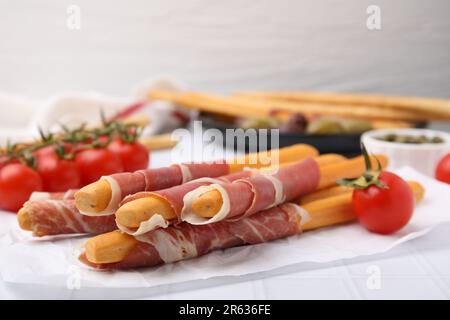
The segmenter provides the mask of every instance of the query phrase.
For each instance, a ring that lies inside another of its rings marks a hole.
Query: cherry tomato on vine
[[[390,172],[384,171],[379,174],[378,180],[385,186],[383,187],[374,184],[369,186],[365,189],[356,189],[353,191],[352,202],[353,211],[362,225],[370,231],[382,234],[388,234],[396,232],[407,224],[411,218],[414,210],[414,196],[412,191],[407,182],[397,175]]]
[[[0,170],[6,165],[8,164],[8,158],[5,156],[0,156]]]
[[[435,174],[435,178],[440,181],[450,184],[450,153],[449,153],[440,160],[436,168]]]
[[[41,176],[43,180],[43,185],[44,191],[53,192],[62,192],[71,189],[79,188],[81,185],[81,180],[77,165],[74,160],[67,160],[61,159],[54,154],[48,154],[50,155],[38,157],[37,164],[37,171]]]
[[[352,210],[361,225],[372,232],[383,234],[388,234],[393,233],[399,230],[407,224],[411,218],[414,210],[415,201],[413,192],[407,182],[397,175],[387,171],[383,171],[380,162],[378,162],[378,169],[372,170],[372,164],[365,146],[361,145],[366,167],[366,170],[361,177],[354,179],[342,179],[337,183],[354,188],[352,196]]]
[[[39,149],[33,153],[35,157],[39,158],[42,157],[51,156],[55,156],[56,154],[56,146],[54,145],[50,145]],[[66,154],[70,153],[72,149],[72,145],[67,143],[67,144],[64,145],[64,153]]]
[[[143,145],[138,142],[133,142],[129,143],[124,141],[120,139],[116,139],[108,145],[108,149],[119,156],[121,158],[125,171],[129,172],[133,172],[142,169],[146,169],[149,164],[149,153],[147,149]]]
[[[0,170],[4,167],[9,164],[17,164],[21,162],[17,159],[10,159],[9,157],[5,156],[0,156]]]
[[[81,151],[75,155],[75,160],[81,179],[81,183],[83,186],[96,181],[103,176],[123,172],[124,170],[120,157],[108,149],[102,148],[96,149],[89,149]]]
[[[18,211],[29,198],[32,192],[43,190],[43,186],[42,179],[36,171],[22,164],[9,164],[0,169],[0,208],[5,210],[14,211]]]

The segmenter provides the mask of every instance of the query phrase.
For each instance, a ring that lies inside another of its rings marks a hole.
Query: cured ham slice
[[[160,190],[176,186],[203,177],[218,177],[228,174],[230,169],[229,164],[222,162],[212,162],[210,163],[191,163],[177,164],[167,167],[152,169],[141,170],[131,173],[121,173],[103,177],[100,179],[105,181],[109,184],[111,191],[110,201],[107,207],[99,212],[88,212],[84,210],[79,210],[83,214],[92,216],[113,215],[125,197],[139,192]]]
[[[206,186],[202,186],[186,194],[184,198],[184,205],[181,215],[182,220],[192,224],[199,225],[212,223],[224,220],[238,220],[256,213],[262,210],[273,207],[282,203],[293,200],[316,190],[320,180],[320,172],[319,167],[315,160],[311,159],[307,159],[281,168],[277,172],[270,174],[256,174],[249,178],[236,180],[231,183],[213,184]],[[218,211],[211,217],[200,216],[193,208],[194,202],[204,194],[213,190],[218,191],[223,203]]]
[[[122,206],[127,203],[143,198],[154,197],[161,199],[170,205],[178,219],[173,220],[169,220],[157,213],[150,217],[148,220],[141,222],[139,228],[135,229],[126,227],[116,220],[117,227],[122,231],[132,235],[140,235],[148,232],[160,227],[166,227],[173,222],[181,221],[180,217],[184,204],[184,196],[191,191],[200,187],[215,184],[225,184],[240,179],[246,178],[252,175],[252,171],[243,171],[215,178],[202,178],[185,183],[181,185],[170,188],[152,192],[140,192],[126,197],[120,206]]]
[[[66,192],[33,192],[30,197],[29,201],[52,200],[65,200],[74,199],[74,196],[78,189],[71,189]]]
[[[205,225],[192,225],[185,222],[163,229],[161,228],[137,237],[137,243],[121,262],[106,264],[96,264],[88,261],[84,253],[80,257],[81,261],[95,268],[108,269],[122,269],[154,266],[166,263],[171,263],[204,255],[210,251],[244,245],[257,244],[294,235],[301,232],[301,225],[304,218],[304,211],[295,204],[289,203],[263,211],[235,222],[221,222]]]
[[[73,199],[67,200],[47,200],[29,201],[25,203],[23,209],[18,213],[25,215],[27,230],[32,231],[34,236],[40,237],[50,235],[72,234],[85,233],[96,234],[108,232],[117,229],[115,222],[114,216],[106,216],[94,217],[81,215],[76,207]]]

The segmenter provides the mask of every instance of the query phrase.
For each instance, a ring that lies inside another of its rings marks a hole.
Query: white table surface
[[[406,243],[384,254],[323,264],[301,264],[263,273],[246,276],[218,278],[156,287],[145,289],[102,289],[82,288],[75,290],[45,286],[6,283],[0,280],[0,298],[7,299],[205,299],[401,299],[450,299],[450,224],[438,227],[425,236]],[[170,162],[170,151],[152,153],[152,166],[159,166]],[[374,269],[378,270],[380,275],[380,285],[375,288],[369,284]],[[7,224],[0,226],[0,232],[4,232],[11,225],[17,222],[11,213],[0,212],[1,215],[10,215]]]

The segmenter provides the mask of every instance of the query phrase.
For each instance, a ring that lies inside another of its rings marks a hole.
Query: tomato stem
[[[365,164],[365,172],[359,177],[355,179],[341,179],[337,181],[337,184],[357,189],[365,189],[372,185],[375,185],[381,188],[387,188],[379,179],[380,173],[381,175],[382,168],[381,164],[378,158],[374,157],[377,163],[377,169],[373,170],[371,161],[367,150],[363,143],[361,143],[361,149]]]

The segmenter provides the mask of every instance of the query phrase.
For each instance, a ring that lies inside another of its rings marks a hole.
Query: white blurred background
[[[225,93],[235,90],[260,89],[290,89],[367,92],[406,95],[450,97],[450,0],[421,1],[417,0],[349,0],[345,1],[327,0],[316,1],[296,0],[229,0],[225,1],[201,0],[136,0],[132,1],[82,0],[0,0],[0,93],[37,101],[46,99],[56,93],[93,91],[118,96],[129,95],[133,86],[141,80],[161,74],[170,75],[186,83],[192,89]],[[33,110],[19,105],[12,107],[2,106],[0,112],[0,126],[24,123]],[[371,32],[366,26],[367,15],[366,10],[369,5],[378,5],[381,9],[381,30]],[[81,11],[81,30],[70,30],[67,26],[67,7],[77,5]]]

